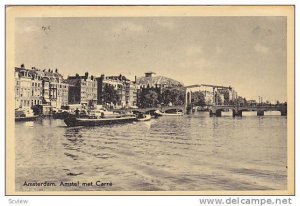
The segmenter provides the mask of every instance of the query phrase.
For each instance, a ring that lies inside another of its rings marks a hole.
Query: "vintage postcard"
[[[6,8],[6,195],[294,195],[294,6],[10,6]]]

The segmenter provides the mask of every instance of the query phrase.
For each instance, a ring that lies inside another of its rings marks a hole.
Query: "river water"
[[[66,127],[63,120],[43,119],[32,122],[16,122],[15,130],[16,136],[16,191],[43,191],[103,190],[120,191],[190,191],[251,190],[287,190],[287,117],[209,117],[207,113],[196,112],[195,114],[176,117],[163,117],[146,122],[139,122],[128,124],[97,127]],[[50,186],[25,186],[30,182],[46,182],[54,183]],[[79,182],[78,186],[65,186],[65,183]],[[111,185],[98,186],[101,183],[111,183]],[[92,185],[81,185],[92,181]]]

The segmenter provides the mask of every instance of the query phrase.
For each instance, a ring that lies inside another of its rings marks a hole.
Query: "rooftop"
[[[165,86],[169,87],[176,86],[182,86],[184,85],[180,82],[171,78],[170,78],[163,76],[148,76],[149,73],[144,73],[147,75],[143,77],[138,77],[137,80],[137,84],[152,87],[165,85]],[[154,72],[151,73],[154,74]]]

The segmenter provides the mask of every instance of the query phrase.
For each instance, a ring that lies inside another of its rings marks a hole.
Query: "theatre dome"
[[[154,72],[146,72],[144,77],[138,77],[136,81],[137,84],[143,87],[179,87],[184,85],[180,82],[176,80],[163,76],[156,76]]]

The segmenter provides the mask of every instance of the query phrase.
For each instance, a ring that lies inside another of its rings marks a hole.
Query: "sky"
[[[232,86],[240,95],[249,99],[256,99],[260,96],[265,100],[273,100],[286,101],[287,97],[287,48],[286,17],[124,17],[82,18],[20,18],[16,19],[15,42],[15,67],[24,64],[26,68],[36,67],[42,69],[57,69],[66,77],[78,73],[83,75],[87,71],[94,76],[107,75],[117,75],[122,74],[134,81],[134,76],[143,76],[144,72],[152,71],[159,75],[167,76],[181,82],[186,86],[194,84],[211,84],[227,86]]]

